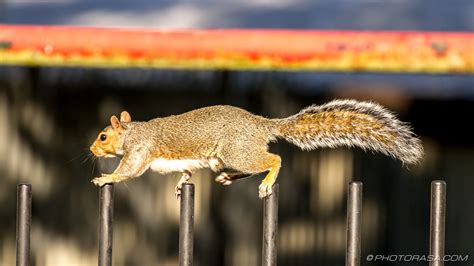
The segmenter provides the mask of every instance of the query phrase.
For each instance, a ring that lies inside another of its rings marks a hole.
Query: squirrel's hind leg
[[[221,172],[215,179],[215,181],[223,185],[228,185],[232,184],[233,181],[251,176],[253,174],[243,173],[233,173]]]
[[[273,193],[272,189],[274,184],[276,181],[279,171],[281,167],[281,160],[280,156],[272,154],[268,154],[271,155],[266,161],[262,164],[268,167],[266,170],[270,170],[266,176],[262,181],[262,182],[259,186],[259,196],[261,199],[270,195]]]
[[[243,173],[256,174],[269,171],[265,178],[263,180],[259,187],[259,197],[263,198],[272,194],[272,187],[276,180],[281,164],[281,159],[278,155],[270,153],[266,150],[262,149],[255,149],[252,145],[240,147],[237,151],[234,150],[231,152],[224,153],[222,158],[227,168],[231,168]]]

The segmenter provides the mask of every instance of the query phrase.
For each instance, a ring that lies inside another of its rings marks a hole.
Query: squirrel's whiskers
[[[80,163],[83,164],[87,162],[87,161],[91,159],[94,160],[96,158],[93,153],[89,152],[86,156],[86,158]]]
[[[93,156],[91,156],[92,158],[92,168],[90,176],[92,177],[94,173],[95,167],[97,163],[97,157]]]
[[[85,156],[84,160],[88,160],[90,158],[87,158],[93,156],[93,154],[88,148],[84,148],[83,151],[74,156],[69,161],[68,160],[66,164],[69,164],[73,162],[83,156]],[[83,164],[82,162],[81,164]]]

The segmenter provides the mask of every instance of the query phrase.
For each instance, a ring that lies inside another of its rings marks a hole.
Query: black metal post
[[[107,184],[100,188],[99,199],[99,204],[100,208],[99,213],[99,251],[98,266],[112,266],[112,255],[113,233],[113,216],[114,200],[113,202],[114,184]]]
[[[30,242],[31,213],[32,199],[32,188],[31,184],[19,184],[17,188],[17,211],[16,246],[16,266],[29,266]]]
[[[446,202],[446,185],[445,181],[436,180],[431,182],[431,203],[430,226],[430,253],[435,259],[430,262],[430,266],[443,266],[444,264],[443,258],[445,249],[445,224]]]
[[[278,184],[274,184],[272,189],[273,193],[263,199],[263,230],[262,253],[262,266],[277,266],[277,246],[278,224],[278,200],[279,188]]]
[[[350,182],[348,187],[347,208],[347,216],[346,239],[346,266],[360,266],[361,246],[361,220],[362,202],[362,198],[363,184],[360,182]]]
[[[180,217],[179,240],[179,266],[189,266],[193,265],[193,254],[194,232],[194,184],[188,183],[183,184],[181,189],[180,204]]]

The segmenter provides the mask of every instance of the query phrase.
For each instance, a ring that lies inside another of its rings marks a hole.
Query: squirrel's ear
[[[120,118],[120,122],[124,123],[122,122],[126,122],[125,123],[131,122],[131,118],[130,114],[126,111],[122,111],[124,112],[121,112]]]
[[[111,116],[110,120],[112,128],[114,129],[118,129],[122,128],[121,124],[118,118],[114,115],[112,116]]]

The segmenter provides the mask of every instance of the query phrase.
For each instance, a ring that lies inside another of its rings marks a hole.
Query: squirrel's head
[[[110,119],[111,125],[102,130],[98,135],[95,141],[90,147],[91,152],[98,157],[105,157],[109,158],[114,157],[117,155],[123,155],[124,134],[127,128],[127,124],[131,122],[131,116],[127,111],[123,111],[120,116],[120,121],[114,114]]]

